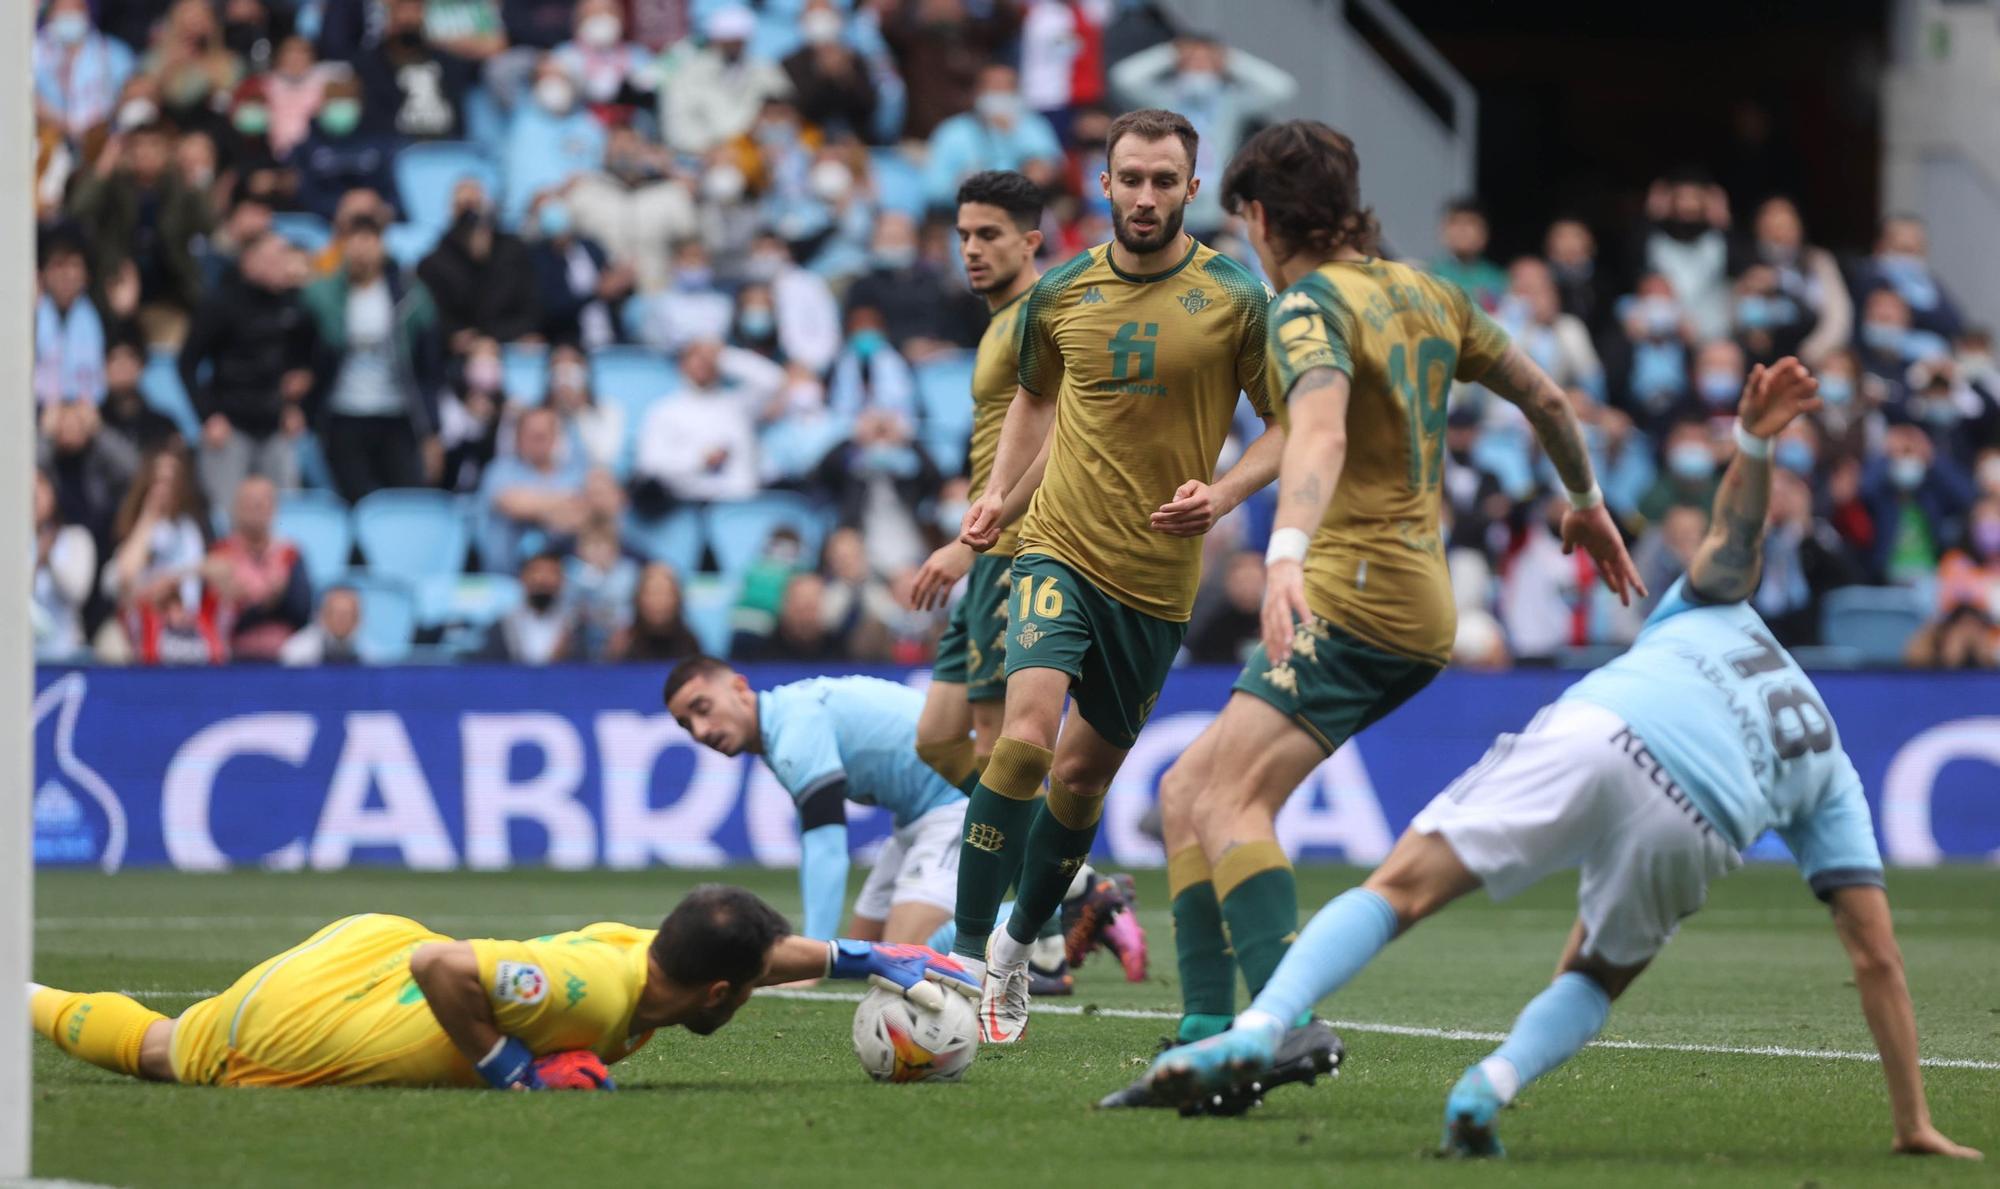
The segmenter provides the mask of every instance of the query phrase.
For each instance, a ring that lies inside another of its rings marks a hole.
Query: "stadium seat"
[[[386,228],[384,234],[384,249],[401,269],[411,273],[434,248],[442,233],[442,228],[410,223],[397,223]]]
[[[503,391],[510,404],[532,407],[541,405],[546,397],[547,383],[547,348],[540,344],[508,344],[503,351]]]
[[[462,102],[466,132],[469,141],[488,156],[497,159],[504,147],[508,120],[506,113],[489,89],[483,85],[474,85],[465,92]]]
[[[676,389],[680,383],[680,375],[673,363],[653,350],[634,346],[615,346],[601,349],[591,355],[591,383],[594,396],[599,403],[624,409],[626,431],[626,463],[641,429],[647,410],[654,401]]]
[[[703,517],[698,509],[679,508],[656,520],[647,520],[628,514],[624,526],[624,536],[627,543],[651,560],[668,563],[680,576],[690,575],[699,567],[705,544]]]
[[[199,441],[199,422],[178,370],[177,355],[171,348],[155,348],[149,352],[140,383],[143,397],[150,407],[173,420],[188,443]]]
[[[364,556],[372,572],[413,583],[432,577],[455,575],[464,570],[470,538],[454,497],[444,491],[412,488],[379,490],[361,499],[354,508],[354,530]]]
[[[272,214],[271,221],[272,230],[286,240],[309,254],[315,254],[324,249],[331,239],[331,229],[323,218],[309,212],[281,212]]]
[[[962,469],[967,444],[974,418],[970,392],[975,359],[970,351],[961,351],[930,360],[915,369],[921,419],[920,438],[931,458],[944,473],[953,474]]]
[[[1821,637],[1826,644],[1852,648],[1864,665],[1900,665],[1906,645],[1925,620],[1926,605],[1918,593],[1903,587],[1848,586],[1828,592],[1822,606]]]
[[[276,515],[275,530],[278,536],[293,542],[300,550],[308,577],[315,591],[319,592],[347,570],[353,539],[353,530],[348,508],[337,496],[328,491],[302,490],[281,494]]]
[[[790,526],[799,533],[802,543],[801,557],[810,565],[817,557],[827,529],[827,519],[820,507],[799,495],[783,492],[771,492],[743,501],[713,504],[708,510],[708,537],[722,575],[733,582],[761,557],[771,533],[781,526]]]
[[[896,148],[877,148],[870,151],[870,168],[878,201],[884,209],[899,211],[919,220],[923,217],[926,207],[922,171]]]
[[[411,654],[417,618],[417,602],[410,586],[401,581],[357,569],[339,576],[334,584],[349,586],[356,591],[360,601],[360,621],[356,648],[362,660],[370,664],[393,664],[407,660]]]
[[[732,635],[731,617],[737,589],[736,582],[712,577],[703,577],[683,582],[683,619],[704,652],[712,656],[726,656]]]
[[[480,181],[490,199],[497,200],[501,192],[499,172],[473,144],[465,142],[437,141],[411,144],[395,155],[395,177],[401,210],[406,221],[441,231],[450,224],[452,190],[459,181],[469,177]]]
[[[455,574],[430,577],[416,585],[417,625],[426,629],[442,629],[441,652],[448,657],[465,657],[481,649],[491,625],[520,605],[523,596],[519,581],[510,576],[489,574]]]

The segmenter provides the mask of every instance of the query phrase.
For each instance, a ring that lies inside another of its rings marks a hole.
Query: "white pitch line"
[[[1804,1059],[1879,1062],[1879,1055],[1870,1052],[1787,1048],[1779,1046],[1741,1046],[1601,1040],[1593,1042],[1590,1047],[1619,1050],[1776,1057]],[[1340,1031],[1456,1041],[1500,1042],[1506,1038],[1506,1033],[1403,1025],[1377,1022],[1331,1019],[1327,1022]],[[1166,1021],[1178,1020],[1181,1013],[1152,1009],[1128,1009],[1039,1004],[1030,1009],[1038,1014]],[[844,992],[766,989],[757,994],[777,998],[834,1002],[858,1002],[861,996]],[[1923,1058],[1920,1062],[1924,1067],[2000,1071],[2000,1061],[1953,1058]]]

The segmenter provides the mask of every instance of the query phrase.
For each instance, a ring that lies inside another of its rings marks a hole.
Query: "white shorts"
[[[1584,954],[1618,966],[1636,966],[1655,955],[1685,918],[1703,906],[1709,882],[1740,866],[1740,856],[1700,813],[1620,716],[1590,703],[1568,701],[1547,706],[1522,735],[1501,735],[1487,755],[1417,814],[1411,829],[1442,836],[1495,900],[1503,900],[1561,869],[1580,868],[1579,913],[1585,929]]]
[[[853,906],[854,915],[877,920],[887,919],[892,907],[908,902],[930,904],[949,911],[955,908],[960,844],[968,802],[961,799],[940,807],[893,831],[880,847],[873,866]]]

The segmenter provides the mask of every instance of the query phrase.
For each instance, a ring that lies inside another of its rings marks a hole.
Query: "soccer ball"
[[[854,1015],[852,1035],[855,1052],[868,1076],[881,1082],[957,1081],[971,1068],[978,1042],[976,1011],[963,994],[945,991],[943,1010],[932,1011],[907,1001],[901,994],[875,987],[863,998]]]

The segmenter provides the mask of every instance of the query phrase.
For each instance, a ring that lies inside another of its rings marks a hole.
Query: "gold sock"
[[[109,992],[78,993],[39,986],[31,995],[31,1017],[35,1030],[72,1055],[101,1068],[131,1076],[139,1076],[141,1046],[148,1026],[167,1017],[124,995]]]
[[[968,777],[976,771],[973,740],[969,736],[951,740],[918,742],[915,747],[917,756],[948,783],[957,786],[963,785]]]
[[[1101,818],[1105,800],[1105,793],[1081,794],[1073,791],[1063,782],[1050,777],[1047,798],[1049,814],[1066,827],[1073,830],[1084,830],[1094,827]]]

